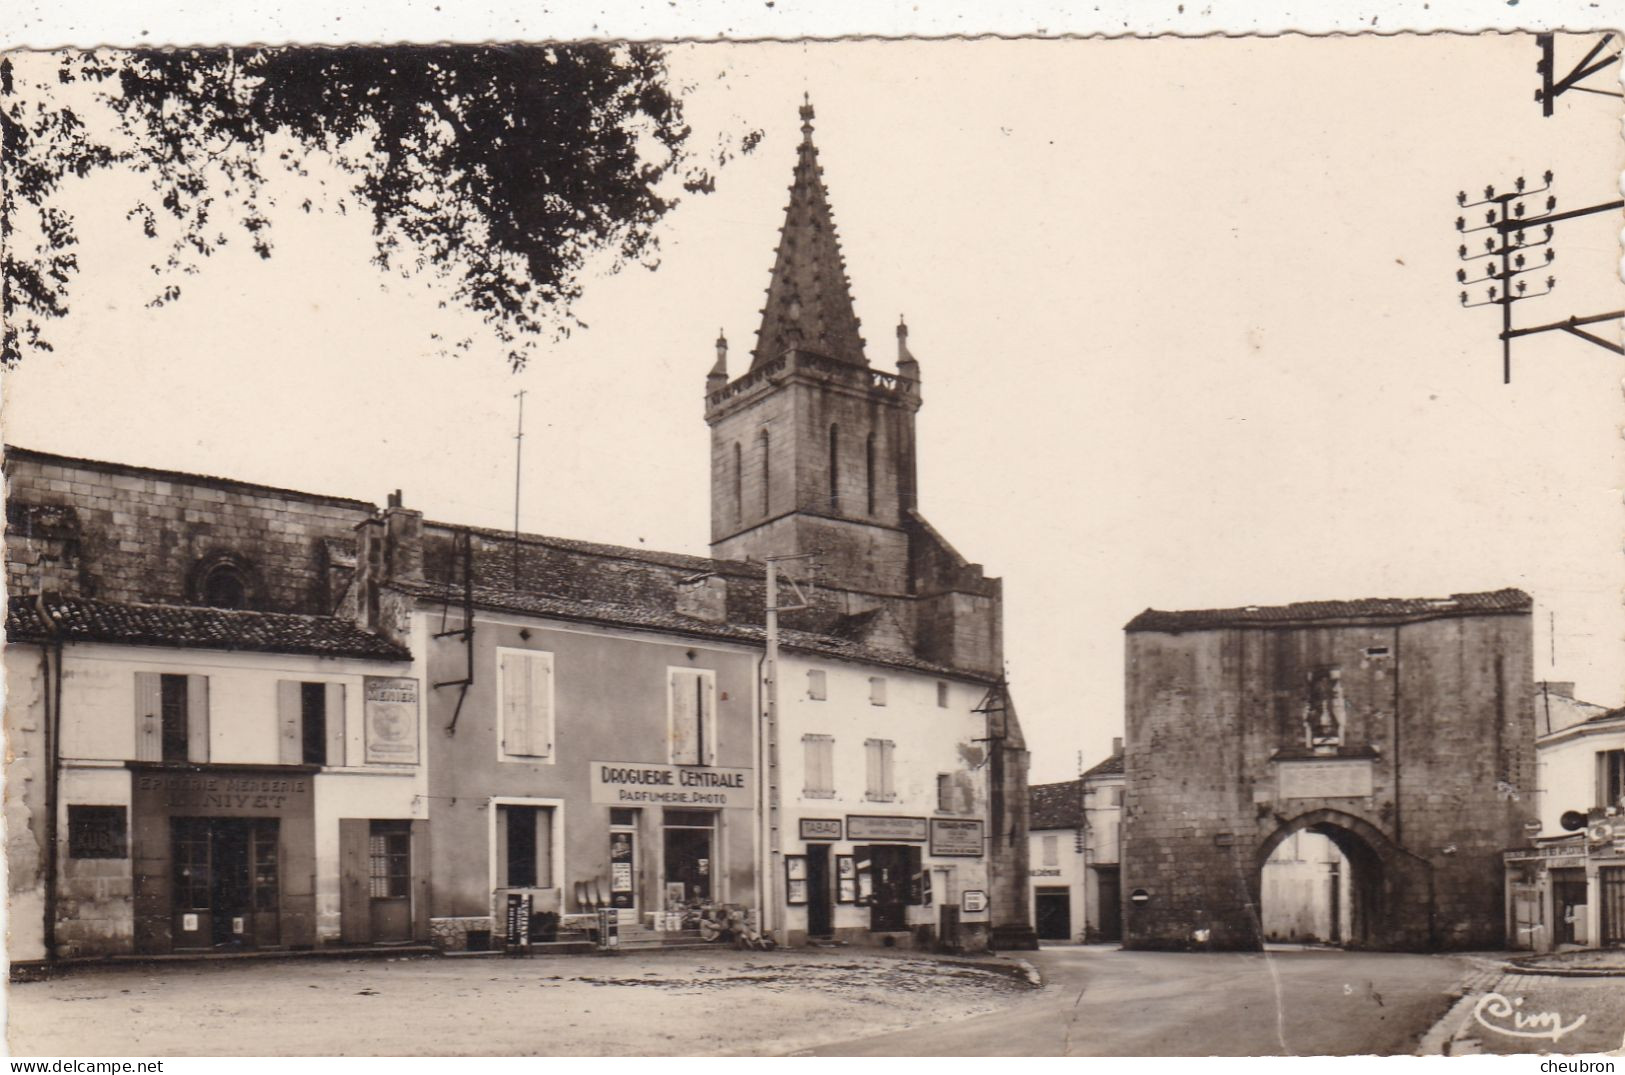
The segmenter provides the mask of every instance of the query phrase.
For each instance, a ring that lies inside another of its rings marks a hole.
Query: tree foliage
[[[317,157],[337,165],[352,187],[302,209],[371,212],[377,266],[410,275],[429,271],[442,280],[450,301],[465,304],[492,328],[517,369],[541,335],[568,332],[586,258],[606,251],[616,267],[653,257],[656,223],[675,203],[672,185],[703,192],[713,184],[686,149],[690,133],[659,49],[648,45],[296,48],[78,52],[54,56],[47,77],[25,78],[9,59],[0,60],[0,236],[4,263],[4,364],[12,365],[29,349],[50,349],[45,325],[68,312],[71,282],[80,268],[74,218],[61,204],[69,183],[105,169],[126,169],[150,180],[150,195],[130,207],[128,217],[152,239],[168,242],[156,264],[158,306],[180,297],[183,279],[235,235],[269,258],[278,168],[307,175]]]

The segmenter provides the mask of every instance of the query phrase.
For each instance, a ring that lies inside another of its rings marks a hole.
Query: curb
[[[1625,977],[1625,967],[1619,968],[1600,967],[1596,968],[1570,967],[1544,967],[1537,965],[1506,963],[1502,968],[1505,973],[1521,975],[1536,975],[1569,978],[1602,978]]]

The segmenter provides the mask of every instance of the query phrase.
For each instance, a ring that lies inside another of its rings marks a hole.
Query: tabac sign
[[[418,728],[419,724],[418,681],[412,678],[367,676],[364,683],[365,764],[418,765]]]
[[[751,809],[755,806],[750,769],[705,766],[679,766],[642,762],[590,762],[591,801],[596,804],[627,806],[654,805],[681,807]]]

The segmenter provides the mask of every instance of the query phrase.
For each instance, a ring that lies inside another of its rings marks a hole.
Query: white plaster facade
[[[855,846],[894,844],[917,848],[922,868],[929,873],[929,903],[909,904],[905,910],[905,928],[938,923],[942,904],[962,905],[961,920],[971,934],[987,929],[988,911],[963,909],[965,892],[987,892],[988,776],[985,715],[976,711],[988,692],[985,684],[880,666],[825,659],[784,651],[778,664],[783,851],[788,855],[804,854],[809,844],[827,844],[831,856],[851,855]],[[981,854],[933,854],[932,829],[939,822],[978,824],[982,838]],[[852,817],[919,819],[927,839],[895,839],[854,835]],[[864,941],[871,932],[871,907],[837,900],[833,905],[832,936]],[[891,794],[870,787],[872,741],[889,744]],[[809,737],[827,737],[832,781],[822,782],[809,769]],[[787,927],[793,944],[808,935],[808,907],[787,906]],[[840,837],[803,839],[801,822],[840,823]],[[938,797],[943,778],[952,790],[945,801]],[[783,877],[778,888],[781,905],[786,891]]]
[[[427,818],[424,707],[419,705],[418,765],[365,765],[364,714],[366,676],[416,677],[411,663],[241,651],[70,642],[63,647],[57,810],[59,947],[63,956],[121,954],[135,950],[133,836],[136,826],[134,777],[128,764],[137,760],[136,682],[138,673],[208,677],[207,765],[275,766],[281,764],[279,681],[342,684],[344,764],[324,767],[313,779],[316,873],[315,923],[317,944],[339,940],[339,818],[418,820]],[[5,719],[9,746],[6,788],[9,953],[13,962],[44,958],[44,849],[36,812],[44,806],[44,693],[38,644],[13,644],[4,653],[7,690]],[[115,806],[124,809],[126,848],[122,858],[70,861],[69,807]]]

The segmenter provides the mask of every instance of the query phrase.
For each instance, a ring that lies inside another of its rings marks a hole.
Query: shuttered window
[[[343,684],[284,680],[278,682],[279,741],[279,761],[284,764],[309,764],[329,766],[345,765],[345,689]]]
[[[708,670],[669,669],[668,691],[669,699],[670,759],[672,764],[713,765],[716,761],[714,706],[715,691],[714,674]]]
[[[1042,837],[1042,866],[1053,867],[1059,865],[1059,849],[1058,836],[1051,834],[1047,834]]]
[[[812,700],[827,700],[827,679],[825,670],[811,669],[808,673],[808,697]]]
[[[870,677],[871,704],[877,706],[885,706],[887,702],[887,680],[883,677]]]
[[[835,794],[833,766],[833,737],[827,735],[809,734],[802,737],[804,753],[804,796],[818,798],[833,798]]]
[[[136,761],[203,764],[209,761],[208,676],[137,672],[135,679]]]
[[[870,739],[865,741],[866,755],[867,783],[866,798],[876,801],[890,801],[895,799],[894,766],[893,752],[895,744],[891,740]]]
[[[498,687],[500,699],[500,740],[503,757],[552,761],[554,752],[553,658],[552,653],[499,649]]]

